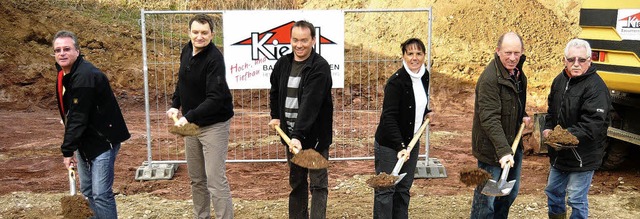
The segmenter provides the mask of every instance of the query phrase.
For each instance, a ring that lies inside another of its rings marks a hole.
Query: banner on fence
[[[312,23],[316,28],[316,39],[315,50],[327,60],[331,68],[333,83],[333,88],[344,88],[344,12],[339,10],[259,10],[257,11],[225,11],[223,16],[224,52],[227,81],[231,89],[266,89],[270,88],[269,78],[271,74],[273,66],[279,58],[292,52],[290,41],[290,34],[291,28],[296,21],[306,20]]]

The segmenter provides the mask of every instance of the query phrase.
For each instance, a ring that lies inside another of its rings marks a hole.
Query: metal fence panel
[[[427,70],[431,65],[431,29],[432,17],[431,8],[417,9],[344,10],[345,18],[345,88],[332,89],[334,104],[334,142],[330,149],[330,160],[350,160],[373,159],[373,141],[382,106],[384,84],[389,76],[402,66],[400,44],[404,40],[413,37],[421,38],[427,45]],[[168,133],[168,127],[173,122],[165,116],[165,111],[171,106],[171,96],[175,88],[179,65],[179,57],[181,49],[189,40],[187,35],[188,21],[196,13],[206,13],[214,18],[214,42],[224,54],[222,25],[223,11],[140,11],[143,48],[143,64],[147,129],[147,162],[159,164],[166,163],[185,163],[183,139]],[[270,119],[269,113],[268,90],[262,89],[248,89],[244,90],[232,90],[235,114],[231,124],[229,149],[227,162],[264,162],[285,161],[286,157],[285,148],[273,130],[266,125]],[[387,31],[398,25],[408,25],[405,32],[396,33]],[[422,151],[428,156],[428,151],[422,147]],[[383,54],[398,54],[390,56]]]

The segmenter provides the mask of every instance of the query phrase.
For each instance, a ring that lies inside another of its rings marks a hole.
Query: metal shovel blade
[[[70,195],[73,196],[77,194],[76,183],[76,179],[75,170],[74,172],[73,168],[69,168],[68,171],[68,176],[70,188]]]
[[[398,174],[404,162],[404,159],[399,159],[394,167],[394,168],[391,174],[390,175],[399,177],[395,180],[394,185],[396,185],[405,177],[407,173]]]
[[[500,179],[496,182],[495,180],[488,180],[485,185],[481,193],[488,196],[505,196],[509,194],[513,188],[515,181],[516,180],[506,181],[509,171],[510,167],[511,166],[507,163],[503,169]]]

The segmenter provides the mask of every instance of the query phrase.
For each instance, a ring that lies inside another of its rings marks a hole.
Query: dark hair
[[[402,54],[405,54],[407,51],[407,47],[414,44],[418,46],[422,51],[426,53],[426,48],[424,44],[420,39],[416,38],[410,38],[401,44]]]
[[[497,44],[497,48],[501,48],[501,46],[505,36],[508,35],[512,34],[516,36],[520,41],[522,48],[523,51],[524,49],[524,44],[522,38],[518,33],[514,32],[509,32],[502,34],[499,38]]]
[[[315,38],[316,34],[314,25],[309,22],[305,20],[301,20],[296,22],[292,25],[291,31],[294,27],[307,28],[311,31],[310,32],[312,38]]]
[[[56,33],[53,38],[52,44],[54,43],[56,39],[61,38],[71,38],[74,42],[73,44],[76,50],[79,50],[80,48],[77,37],[73,32],[65,30],[61,30]]]
[[[213,34],[213,21],[211,17],[207,15],[203,14],[196,14],[189,22],[189,29],[191,29],[191,25],[192,25],[194,21],[196,21],[201,24],[203,24],[208,23],[210,27],[210,30]]]

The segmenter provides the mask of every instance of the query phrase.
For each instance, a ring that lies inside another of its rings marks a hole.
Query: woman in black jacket
[[[411,38],[401,44],[403,55],[403,67],[399,69],[388,79],[384,92],[383,109],[375,136],[374,148],[375,152],[375,165],[376,175],[383,172],[390,174],[398,160],[404,155],[409,153],[408,159],[399,172],[408,174],[395,186],[387,189],[376,189],[374,200],[374,218],[408,218],[409,193],[414,177],[414,173],[418,157],[419,145],[414,146],[413,150],[407,152],[407,146],[414,134],[422,124],[425,115],[431,117],[433,113],[429,108],[429,73],[424,66],[425,54],[425,47],[423,42],[416,38]]]

